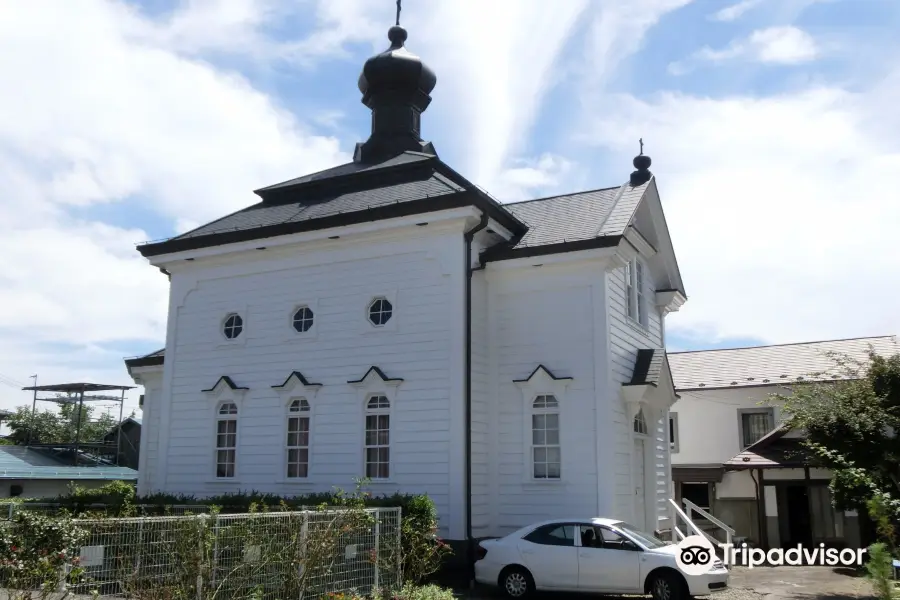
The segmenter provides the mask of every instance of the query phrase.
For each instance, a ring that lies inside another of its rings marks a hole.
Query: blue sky
[[[641,136],[653,165],[690,300],[669,322],[669,349],[709,348],[887,334],[900,332],[898,258],[893,240],[900,217],[900,41],[900,4],[889,0],[591,0],[544,1],[406,0],[402,15],[410,50],[420,55],[439,75],[432,104],[423,117],[423,132],[446,162],[504,202],[618,184],[626,180]],[[0,98],[0,304],[0,403],[7,408],[28,400],[14,387],[36,372],[44,382],[81,378],[128,384],[121,358],[160,348],[165,334],[167,280],[133,250],[140,241],[164,238],[255,202],[254,189],[349,160],[354,144],[367,136],[369,117],[355,84],[364,59],[387,46],[386,32],[395,17],[392,0],[86,0],[75,4],[36,0],[16,7],[0,6],[0,85],[11,93]]]

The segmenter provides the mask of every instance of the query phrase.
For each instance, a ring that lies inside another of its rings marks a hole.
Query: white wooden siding
[[[367,245],[364,257],[344,261],[326,252],[304,256],[305,266],[287,267],[283,261],[257,262],[244,274],[220,268],[209,274],[191,273],[200,279],[177,313],[175,349],[170,397],[166,477],[156,486],[169,492],[208,495],[247,489],[290,495],[341,488],[352,491],[355,478],[362,476],[363,412],[355,389],[346,382],[358,379],[375,364],[389,376],[403,378],[391,410],[391,481],[370,484],[372,493],[427,493],[438,505],[443,536],[464,507],[452,506],[448,496],[465,483],[451,480],[451,446],[460,444],[462,432],[451,432],[451,403],[463,400],[450,397],[453,338],[463,326],[448,314],[456,296],[462,297],[461,277],[447,274],[442,259],[449,251],[456,254],[457,271],[463,273],[460,234],[432,235],[397,246],[389,242]],[[297,369],[311,382],[324,384],[314,399],[311,441],[311,481],[285,481],[283,467],[285,407],[273,388]],[[213,403],[201,390],[211,387],[224,374],[249,390],[240,404],[236,479],[215,480],[213,464]],[[392,329],[366,329],[365,312],[370,297],[395,293]],[[315,300],[316,335],[309,338],[292,335],[289,317],[297,302]],[[245,327],[238,344],[229,344],[220,335],[221,321],[231,311],[241,312]]]
[[[472,287],[472,407],[471,439],[472,451],[471,459],[472,471],[472,527],[474,537],[490,536],[491,516],[490,471],[491,447],[490,424],[490,384],[487,311],[487,286],[483,270],[473,274]]]
[[[662,326],[658,309],[653,305],[651,292],[647,292],[648,306],[648,325],[645,329],[627,317],[625,291],[625,268],[608,272],[611,371],[612,369],[612,386],[618,399],[622,384],[631,380],[638,350],[644,348],[659,348],[663,347]],[[617,518],[628,518],[632,515],[634,492],[631,480],[631,461],[633,424],[628,418],[623,401],[616,401],[612,407],[613,418],[616,424],[616,460],[615,489]],[[653,438],[654,470],[656,482],[656,490],[647,490],[646,498],[649,502],[653,497],[657,507],[658,519],[666,519],[668,515],[666,504],[670,494],[671,470],[668,465],[667,429],[650,422],[650,433]],[[649,291],[655,289],[650,269],[644,269],[645,285]]]
[[[494,416],[496,475],[494,479],[494,535],[501,534],[535,521],[557,516],[596,513],[598,496],[595,421],[594,359],[593,298],[589,280],[585,276],[555,279],[549,268],[542,272],[531,270],[527,273],[527,282],[517,278],[497,278],[490,281],[490,317],[492,360],[496,407]],[[525,483],[530,462],[526,452],[528,440],[523,439],[527,417],[522,392],[512,381],[527,378],[541,363],[557,377],[573,377],[561,402],[562,481]]]

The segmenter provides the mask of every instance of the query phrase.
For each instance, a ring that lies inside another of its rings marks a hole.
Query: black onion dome
[[[392,45],[386,50],[368,59],[359,78],[358,86],[364,97],[364,103],[368,96],[382,90],[401,90],[413,92],[420,91],[427,96],[436,86],[436,75],[420,58],[407,50],[403,45],[408,36],[406,30],[399,26],[393,26],[387,34]]]

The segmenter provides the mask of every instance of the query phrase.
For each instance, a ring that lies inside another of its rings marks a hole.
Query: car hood
[[[678,555],[680,551],[680,546],[673,544],[672,544],[657,548],[646,550],[651,553],[665,555],[674,557]]]

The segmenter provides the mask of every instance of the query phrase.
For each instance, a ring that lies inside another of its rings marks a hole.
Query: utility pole
[[[33,438],[34,429],[35,423],[36,409],[37,391],[37,379],[38,375],[36,374],[29,377],[33,379],[33,402],[32,419],[29,428],[27,447],[31,445]]]

